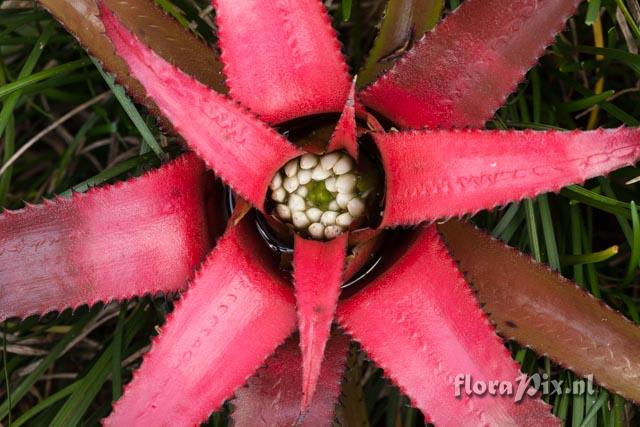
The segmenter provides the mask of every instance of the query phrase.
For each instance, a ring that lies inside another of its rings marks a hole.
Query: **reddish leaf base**
[[[231,186],[236,192],[259,209],[263,209],[264,201],[268,186],[273,176],[288,160],[299,156],[303,153],[276,132],[259,121],[252,115],[227,98],[198,82],[164,60],[142,43],[128,30],[117,19],[102,3],[101,16],[107,34],[114,44],[117,53],[126,61],[132,74],[139,80],[165,117],[171,121],[175,129],[218,176]]]
[[[344,277],[345,281],[347,281],[354,277],[365,265],[373,259],[375,252],[380,246],[382,243],[383,235],[377,230],[378,234],[369,239],[355,245],[346,259]]]
[[[186,155],[144,176],[67,198],[60,198],[18,211],[6,211],[0,218],[0,320],[15,316],[20,318],[86,304],[92,305],[100,301],[120,300],[141,295],[176,291],[182,288],[210,247],[204,210],[204,189],[205,171],[203,163],[193,155]]]
[[[386,201],[382,227],[410,224],[462,215],[555,190],[572,183],[580,183],[588,179],[634,163],[640,159],[640,128],[617,128],[585,132],[496,131],[465,130],[461,131],[427,131],[372,133],[381,154],[386,174]]]
[[[274,0],[270,1],[246,0],[222,1],[214,0],[221,58],[225,64],[224,70],[231,96],[259,115],[261,119],[271,123],[278,123],[309,115],[340,111],[349,91],[350,77],[335,34],[323,4],[318,0]],[[260,60],[256,61],[256,52],[260,52]]]
[[[456,221],[450,221],[438,227],[460,268],[475,291],[478,299],[501,335],[507,339],[516,341],[551,359],[581,376],[593,375],[595,382],[612,391],[640,404],[640,328],[599,299],[554,271],[469,224]]]
[[[541,401],[527,397],[520,403],[514,403],[514,396],[465,396],[455,397],[454,378],[460,374],[470,374],[474,380],[511,382],[517,391],[516,378],[521,375],[516,364],[477,303],[470,289],[450,257],[434,227],[421,229],[403,257],[360,292],[339,305],[337,316],[340,323],[399,387],[410,397],[413,405],[422,410],[428,420],[440,426],[477,425],[519,425],[526,426],[557,425],[559,421],[551,415],[549,407]]]
[[[295,240],[293,261],[298,319],[298,328],[300,332],[300,345],[302,352],[302,374],[303,372],[301,409],[304,413],[312,400],[317,384],[324,355],[325,346],[328,339],[340,291],[345,263],[348,234],[344,233],[334,239],[326,242],[305,239],[296,235]]]
[[[354,80],[348,97],[345,103],[341,116],[331,137],[326,151],[330,152],[342,149],[346,150],[353,159],[358,159],[358,149],[356,124],[355,89],[355,80]]]
[[[386,74],[360,94],[363,103],[403,127],[481,127],[504,102],[508,94],[512,92],[524,74],[534,63],[574,11],[581,0],[467,0],[452,14],[427,35]]]
[[[130,426],[147,426],[170,421],[172,425],[193,426],[203,421],[244,383],[286,337],[292,333],[295,325],[294,298],[276,269],[269,261],[269,254],[249,221],[244,221],[239,226],[229,228],[203,265],[192,285],[179,301],[133,379],[128,385],[124,397],[115,404],[113,413],[105,420],[105,425]]]
[[[297,340],[290,339],[283,345],[266,361],[265,366],[249,379],[247,385],[236,392],[236,399],[232,402],[235,408],[232,415],[235,427],[251,427],[255,426],[276,427],[289,427],[293,425],[313,427],[332,425],[334,411],[340,392],[340,385],[346,362],[349,340],[344,335],[335,334],[328,341],[316,391],[307,411],[302,419],[300,411],[301,401],[302,375],[301,368],[302,360]]]

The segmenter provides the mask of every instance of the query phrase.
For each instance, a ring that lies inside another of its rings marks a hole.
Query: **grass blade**
[[[540,248],[536,222],[536,218],[534,206],[534,201],[530,199],[526,199],[524,202],[527,228],[529,239],[529,243],[532,255],[536,261],[540,262],[542,258]]]
[[[115,83],[113,77],[106,73],[98,62],[93,58],[91,59],[121,105],[140,133],[144,142],[156,155],[159,159],[164,160],[166,159],[166,155],[158,143],[139,112],[131,100],[125,92],[123,87]]]
[[[605,261],[616,255],[619,251],[619,247],[615,245],[601,251],[595,252],[576,255],[566,255],[561,257],[560,261],[562,265],[575,265],[592,264]]]
[[[119,399],[122,393],[122,375],[121,371],[122,357],[122,344],[124,323],[127,310],[126,302],[121,307],[116,326],[116,329],[114,334],[113,345],[112,374],[111,378],[112,384],[112,400],[115,401]]]
[[[26,394],[29,390],[42,375],[53,363],[73,340],[84,328],[90,320],[94,318],[100,308],[94,309],[74,323],[70,331],[62,337],[31,373],[22,380],[18,386],[14,388],[11,395],[12,399],[11,404],[6,399],[0,406],[0,420],[4,419],[9,413],[10,409],[14,407]]]
[[[50,427],[73,427],[79,424],[90,405],[102,387],[108,376],[110,369],[114,351],[114,343],[112,342],[100,355],[93,366],[79,382],[80,384],[58,412],[55,417],[51,422]],[[145,325],[143,307],[141,304],[137,309],[130,317],[127,323],[123,341],[123,347],[127,347],[137,332]]]
[[[90,60],[85,58],[56,66],[30,75],[16,80],[8,84],[0,86],[0,98],[5,97],[19,90],[24,89],[36,83],[46,79],[66,74],[91,63]]]
[[[640,221],[636,206],[635,201],[631,201],[631,215],[633,231],[633,240],[631,254],[627,272],[623,281],[623,286],[627,286],[635,277],[640,259]]]
[[[13,427],[19,427],[32,419],[32,418],[61,400],[68,396],[78,388],[81,382],[75,382],[51,395],[26,411],[13,423],[8,423]]]
[[[548,263],[554,269],[558,271],[560,270],[560,262],[553,223],[547,195],[542,195],[538,197],[538,203],[546,250]]]

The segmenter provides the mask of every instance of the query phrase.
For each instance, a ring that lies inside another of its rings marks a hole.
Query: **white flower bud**
[[[278,204],[276,207],[276,212],[279,218],[283,220],[289,220],[291,217],[291,212],[288,206],[284,204]]]
[[[336,186],[338,191],[341,193],[352,193],[356,186],[356,179],[355,175],[349,173],[349,174],[342,175],[337,178]]]
[[[312,175],[312,179],[316,181],[322,181],[329,177],[331,175],[331,171],[323,169],[321,165],[317,165],[313,170]]]
[[[292,221],[295,227],[299,228],[300,229],[306,228],[310,223],[309,219],[307,217],[304,212],[300,211],[296,211],[292,213]]]
[[[306,206],[305,205],[305,200],[300,196],[296,194],[292,194],[289,196],[288,205],[292,212],[293,211],[301,211],[305,210]]]
[[[346,155],[343,155],[336,163],[333,168],[334,173],[337,175],[342,175],[346,173],[351,171],[353,167],[353,163],[352,158]]]
[[[334,152],[332,153],[326,154],[320,159],[320,163],[323,169],[327,170],[331,170],[336,163],[340,157],[340,153]]]
[[[322,215],[320,219],[321,223],[326,226],[335,224],[335,221],[338,214],[334,211],[325,211]]]
[[[353,217],[347,212],[346,212],[337,216],[336,220],[336,224],[344,228],[347,228],[352,223],[353,219]]]
[[[279,202],[284,202],[284,201],[286,197],[286,192],[284,188],[281,187],[273,191],[271,196],[274,201]]]
[[[308,228],[308,231],[312,237],[316,238],[317,239],[321,239],[324,235],[324,233],[325,227],[321,224],[317,222],[313,222]]]
[[[354,172],[355,162],[350,156],[342,152],[333,152],[320,156],[308,153],[286,163],[282,170],[275,174],[270,184],[272,200],[277,201],[274,212],[281,220],[293,225],[296,229],[308,231],[308,236],[317,239],[331,239],[348,230],[355,219],[363,215],[365,210],[364,198],[366,194],[356,195],[357,190],[358,174]],[[311,181],[315,181],[324,186],[331,196],[324,191],[324,196],[333,197],[328,201],[326,212],[319,208],[313,203],[306,200],[310,192]]]
[[[335,225],[330,225],[325,228],[324,233],[326,238],[328,239],[332,239],[338,236],[342,231],[340,227]]]
[[[348,212],[355,218],[359,217],[364,213],[365,209],[365,204],[360,198],[356,197],[355,197],[349,201],[347,205]]]
[[[336,197],[336,201],[340,209],[346,209],[350,200],[355,196],[353,194],[343,193],[339,193]]]
[[[316,155],[312,154],[305,154],[300,157],[300,167],[305,170],[310,169],[314,167],[318,164],[318,158]]]
[[[316,222],[320,221],[323,211],[317,208],[313,207],[308,209],[307,208],[306,214],[307,216],[312,222]]]
[[[336,177],[332,176],[325,180],[325,186],[328,191],[333,193],[337,192],[336,183],[337,180]]]
[[[288,192],[291,193],[295,191],[299,186],[298,180],[296,176],[292,176],[284,179],[283,184],[284,189]]]
[[[309,170],[300,170],[297,175],[298,182],[302,185],[304,185],[310,182],[311,180],[312,172]]]
[[[279,172],[274,177],[270,185],[271,190],[275,190],[281,187],[282,183],[282,177]]]
[[[284,171],[287,177],[292,177],[297,174],[298,168],[298,159],[294,159],[290,161],[284,166]]]
[[[308,195],[308,191],[307,187],[303,186],[301,186],[296,190],[296,194],[297,194],[304,198]]]

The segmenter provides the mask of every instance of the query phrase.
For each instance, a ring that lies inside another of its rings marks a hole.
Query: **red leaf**
[[[301,155],[300,151],[271,129],[227,98],[201,84],[161,58],[130,33],[105,6],[101,3],[101,15],[107,34],[115,46],[118,54],[128,65],[131,72],[142,84],[164,116],[171,120],[175,129],[211,168],[240,195],[259,209],[263,209],[267,188],[274,175],[288,160]]]
[[[330,140],[327,148],[327,152],[337,151],[335,150],[345,149],[354,159],[358,159],[358,148],[356,127],[355,90],[355,80],[353,81],[348,97],[344,105],[342,113]]]
[[[344,233],[334,239],[326,242],[307,240],[297,235],[295,237],[293,260],[298,321],[298,328],[300,332],[300,344],[302,352],[303,372],[303,396],[301,404],[301,410],[306,411],[313,397],[319,377],[326,344],[339,296],[345,262],[348,234]]]
[[[285,0],[269,1],[247,0],[214,0],[218,29],[219,45],[222,51],[221,59],[225,64],[224,69],[231,96],[245,105],[267,122],[278,123],[308,115],[340,111],[349,92],[350,78],[334,31],[321,0]],[[259,60],[256,60],[256,52],[260,52]]]
[[[321,369],[317,390],[303,421],[300,417],[301,394],[302,384],[301,355],[297,340],[290,339],[270,357],[256,375],[248,380],[247,385],[236,392],[237,397],[233,402],[235,409],[232,415],[236,427],[252,426],[287,427],[294,425],[314,427],[326,425],[331,425],[335,407],[340,391],[340,384],[345,367],[349,341],[347,337],[341,334],[332,336],[327,343],[326,356]]]
[[[573,13],[580,0],[471,0],[464,3],[432,32],[428,34],[388,72],[363,92],[360,97],[366,105],[403,127],[481,127],[504,102],[509,93],[513,91],[525,73],[543,53],[546,46],[552,42],[555,34],[561,31],[567,18]]]
[[[203,202],[205,173],[204,166],[194,155],[187,155],[139,178],[64,198],[60,198],[14,212],[8,211],[0,216],[0,320],[15,316],[24,317],[101,301],[119,300],[147,294],[175,291],[183,287],[210,247]]]
[[[338,308],[338,320],[371,357],[425,415],[428,420],[438,425],[555,425],[559,423],[549,412],[550,408],[540,400],[524,397],[523,401],[515,404],[513,396],[467,396],[463,387],[460,397],[455,397],[455,378],[459,375],[469,374],[473,380],[511,382],[514,392],[519,385],[514,381],[521,375],[518,368],[475,300],[470,288],[456,268],[434,227],[421,229],[402,257],[363,290],[345,301]]]
[[[408,224],[471,213],[545,192],[556,191],[569,184],[582,182],[588,178],[604,174],[637,161],[640,157],[640,129],[619,128],[585,132],[485,131],[427,131],[399,133],[377,133],[373,135],[383,158],[386,174],[386,203],[382,226]]]
[[[478,299],[501,335],[527,346],[582,376],[592,375],[597,383],[612,391],[640,404],[640,328],[622,315],[603,302],[554,271],[469,224],[453,220],[438,226],[453,256],[476,292]]]
[[[192,426],[202,421],[232,395],[293,330],[295,323],[294,298],[273,263],[267,262],[267,250],[248,220],[237,227],[230,227],[203,265],[195,280],[176,306],[131,383],[127,386],[123,398],[114,404],[114,411],[105,421],[105,425],[151,425],[164,424]]]
[[[222,65],[212,49],[202,40],[198,38],[191,32],[186,30],[174,19],[168,16],[155,2],[147,0],[105,0],[109,8],[123,20],[123,24],[142,39],[142,42],[191,76],[221,92],[226,91],[221,73]],[[106,35],[99,14],[98,0],[39,0],[37,4],[47,10],[71,33],[76,37],[81,45],[94,57],[99,60],[103,67],[115,76],[119,83],[126,87],[129,94],[137,101],[144,104],[155,114],[159,114],[158,108],[147,98],[141,84],[129,74],[127,65],[115,53],[112,44]],[[171,127],[170,122],[163,120],[161,125]]]

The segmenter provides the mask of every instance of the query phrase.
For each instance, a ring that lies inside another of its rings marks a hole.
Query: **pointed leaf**
[[[444,5],[444,0],[389,0],[387,4],[381,26],[365,64],[358,74],[358,85],[361,87],[372,82],[392,66],[396,60],[413,47],[415,41],[421,39],[425,33],[433,28],[437,23]]]
[[[396,65],[361,94],[362,102],[402,127],[481,127],[504,102],[528,70],[543,53],[546,46],[552,42],[555,34],[562,30],[565,22],[581,0],[521,0],[506,2],[502,0],[465,1],[432,32],[418,42],[414,48],[398,61]]]
[[[167,60],[198,80],[220,92],[226,92],[221,72],[222,66],[218,60],[213,49],[182,28],[177,22],[166,15],[152,0],[105,0],[108,5],[123,21],[125,25],[145,43]],[[75,36],[84,48],[101,62],[106,70],[115,75],[119,83],[126,87],[136,101],[143,103],[155,113],[160,114],[156,105],[145,96],[145,92],[140,82],[129,73],[126,63],[115,53],[114,48],[109,39],[104,33],[104,28],[99,18],[98,0],[38,0],[40,4],[52,14],[69,32]],[[171,126],[168,121],[164,125]]]
[[[603,386],[636,402],[640,402],[640,328],[602,302],[557,273],[477,229],[473,225],[456,221],[451,221],[439,226],[454,257],[477,293],[478,297],[500,334],[528,346],[581,375],[593,374],[594,380]]]
[[[185,28],[157,5],[155,1],[143,0],[99,0],[114,13],[120,22],[146,46],[147,46],[162,58],[187,74],[220,93],[226,93],[228,89],[225,85],[222,70],[223,65],[216,54],[216,50],[194,35],[190,30]],[[103,38],[105,34],[104,29],[100,33]]]
[[[475,381],[502,381],[510,383],[517,389],[516,379],[522,374],[478,305],[469,287],[451,259],[435,228],[421,228],[403,256],[364,289],[340,304],[337,315],[339,322],[398,386],[425,415],[428,420],[438,425],[554,425],[559,424],[550,413],[550,408],[540,400],[528,397],[516,404],[513,396],[469,396],[462,389],[459,397],[454,396],[456,376],[468,374]]]
[[[289,143],[282,137],[228,99],[194,80],[161,58],[130,33],[106,7],[101,6],[101,15],[107,34],[114,44],[117,52],[127,64],[131,72],[144,86],[147,93],[159,107],[163,115],[171,120],[175,129],[211,168],[240,195],[259,209],[263,208],[268,184],[279,168],[290,159],[299,156],[302,152]]]
[[[386,203],[382,226],[416,223],[470,213],[551,191],[557,191],[564,186],[604,174],[637,161],[640,157],[640,128],[618,128],[584,132],[530,131],[433,131],[378,133],[372,134],[381,153],[386,173]]]
[[[0,320],[15,316],[20,317],[105,301],[118,300],[149,294],[175,291],[182,288],[210,247],[204,210],[205,169],[203,163],[193,155],[187,155],[143,176],[129,181],[91,190],[84,194],[75,193],[71,198],[60,198],[18,211],[6,211],[0,218]]]
[[[293,330],[296,321],[293,296],[278,272],[276,265],[269,261],[270,254],[258,236],[250,221],[244,221],[238,226],[229,228],[205,262],[193,283],[177,304],[140,368],[126,388],[124,396],[114,405],[114,411],[105,421],[105,425],[139,425],[143,426],[158,425],[192,426],[201,422],[231,396]]]
[[[354,81],[345,104],[341,115],[327,147],[327,152],[345,149],[354,159],[358,159],[358,147],[356,127],[355,88],[355,81]]]
[[[302,420],[300,416],[302,381],[302,359],[298,341],[291,338],[277,350],[266,362],[264,367],[248,380],[247,385],[236,392],[236,398],[232,402],[235,408],[232,415],[235,427],[255,426],[276,427],[288,427],[293,425],[311,427],[332,425],[333,414],[340,392],[340,384],[345,367],[349,341],[347,337],[341,334],[336,334],[331,337],[327,343],[325,360],[322,365],[317,389],[308,411]]]
[[[297,235],[295,236],[293,261],[295,284],[296,303],[298,316],[298,328],[300,332],[300,345],[302,352],[303,379],[302,384],[303,395],[301,403],[301,411],[306,411],[314,395],[321,369],[326,343],[329,337],[330,329],[338,299],[344,271],[348,233],[344,233],[334,239],[326,242],[305,239]]]
[[[351,347],[347,361],[347,365],[342,387],[342,394],[340,400],[340,406],[337,412],[338,419],[342,421],[342,426],[347,426],[370,427],[366,397],[364,391],[364,381],[362,369],[359,357],[359,352],[355,347]]]
[[[337,38],[321,0],[281,0],[273,1],[245,0],[212,0],[216,9],[219,43],[222,53],[221,57],[231,96],[249,108],[267,122],[278,123],[308,115],[341,111],[349,91],[350,79]],[[258,59],[255,52],[260,52]]]

